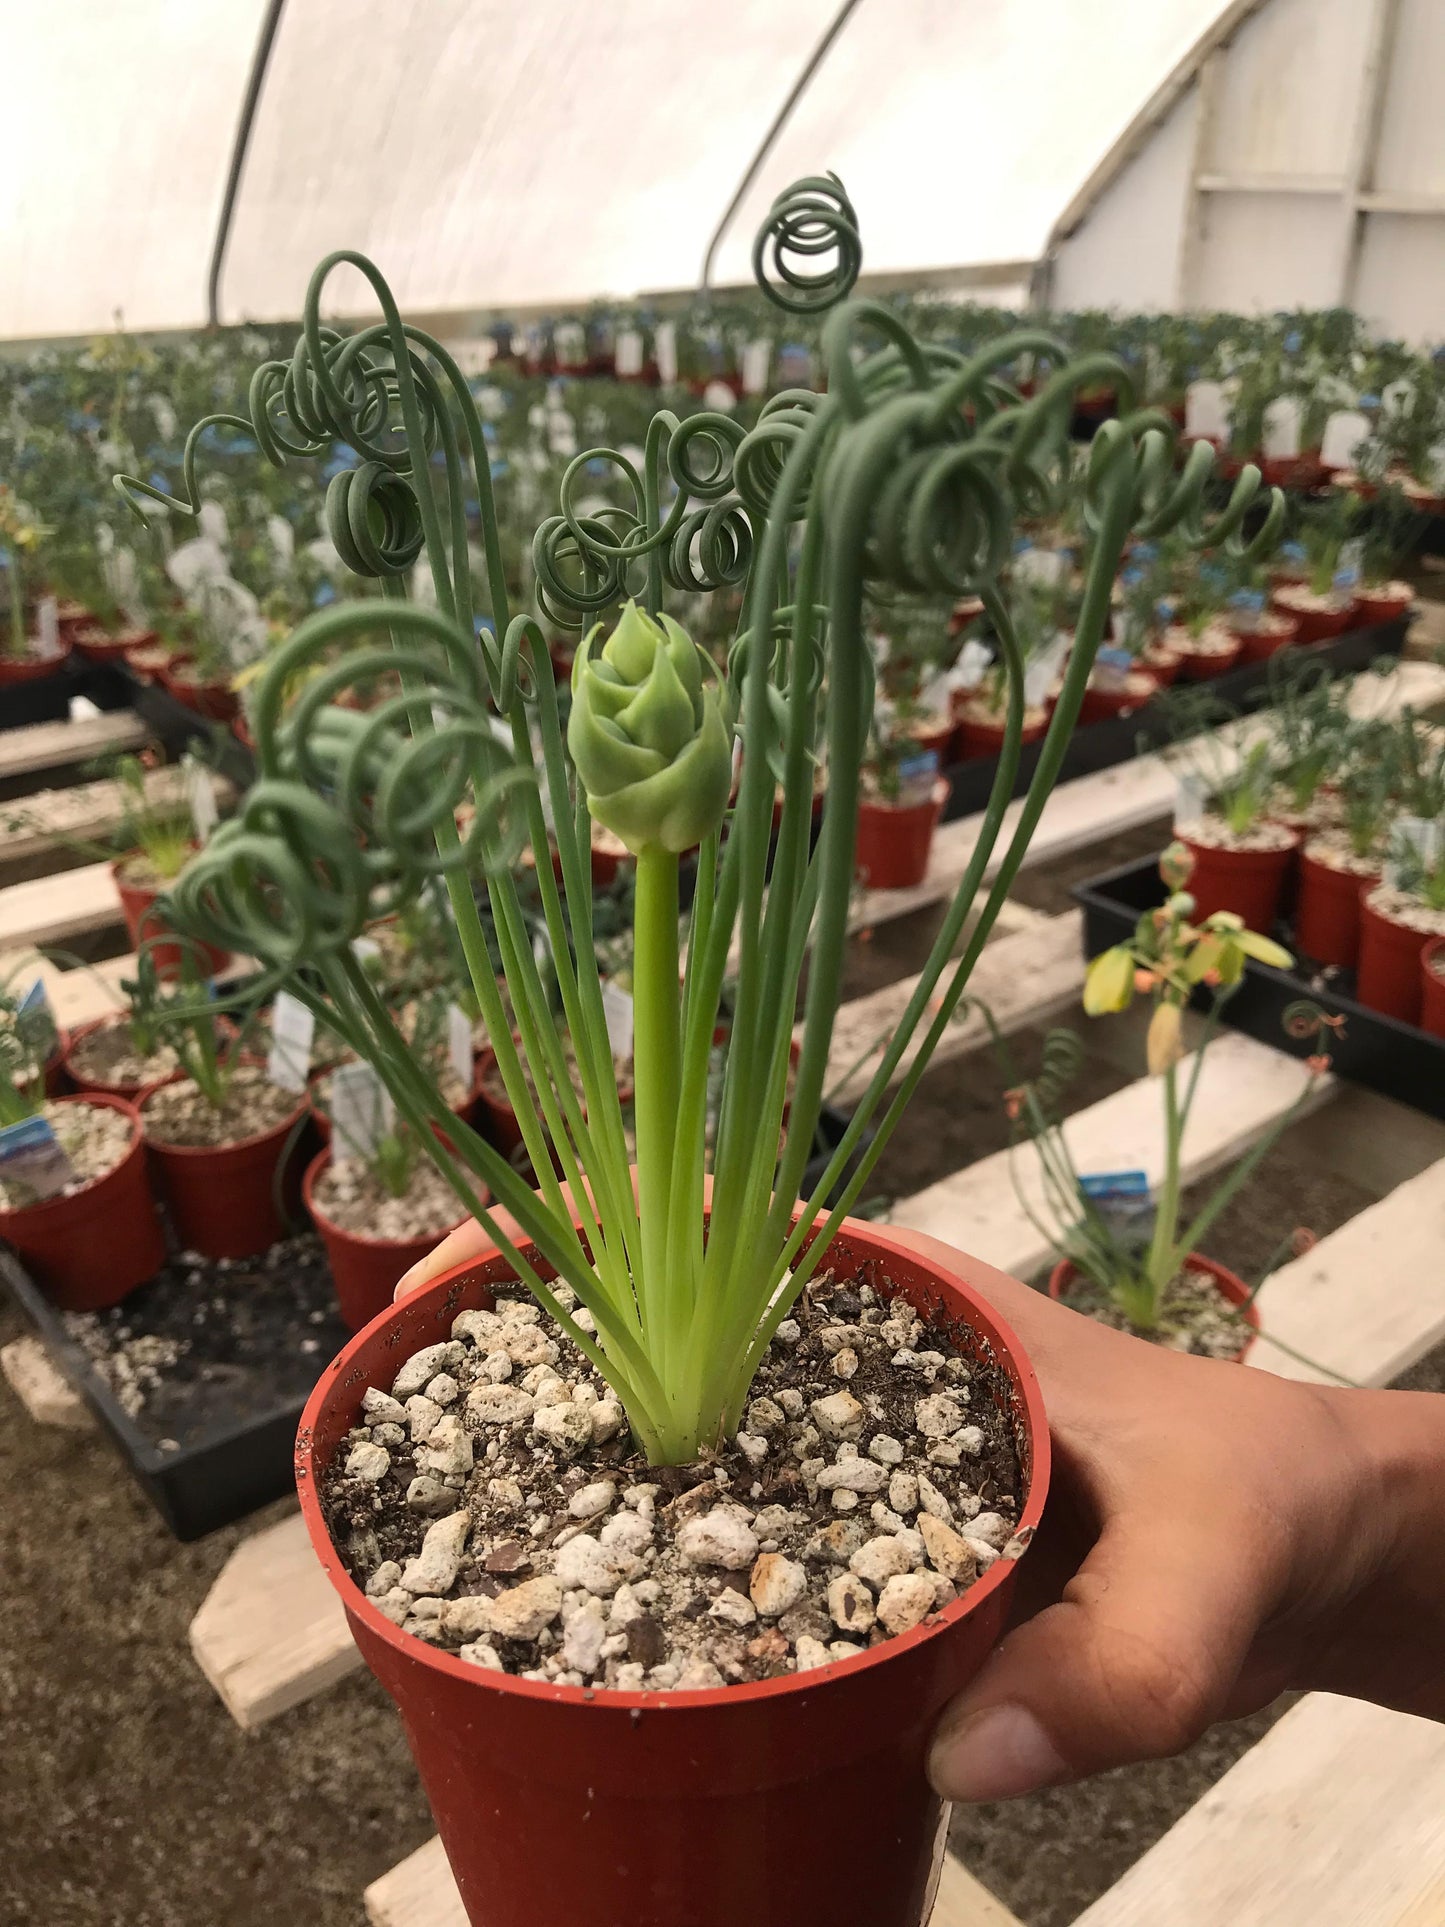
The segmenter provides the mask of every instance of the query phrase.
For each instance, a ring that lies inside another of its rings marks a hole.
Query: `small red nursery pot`
[[[278,1172],[297,1122],[306,1112],[305,1100],[299,1100],[295,1110],[277,1125],[236,1143],[216,1146],[192,1146],[164,1143],[148,1135],[149,1150],[180,1247],[213,1259],[244,1258],[262,1253],[289,1233],[278,1198]]]
[[[1301,953],[1315,963],[1353,969],[1360,949],[1361,896],[1380,881],[1378,873],[1364,874],[1319,861],[1306,846],[1300,853],[1299,882],[1294,916],[1296,943]]]
[[[1179,838],[1195,858],[1187,886],[1196,903],[1195,918],[1199,922],[1221,910],[1240,914],[1248,929],[1267,935],[1277,918],[1284,886],[1293,865],[1300,840],[1296,832],[1288,845],[1265,850],[1234,850],[1197,842],[1183,831]]]
[[[358,1419],[365,1390],[390,1386],[403,1361],[447,1336],[459,1311],[487,1307],[509,1270],[499,1257],[458,1267],[390,1309],[346,1347],[307,1403],[297,1440],[296,1475],[305,1522],[366,1662],[396,1702],[472,1927],[766,1927],[923,1927],[934,1905],[948,1814],[924,1778],[928,1738],[941,1711],[977,1672],[1005,1628],[1017,1565],[1002,1558],[962,1596],[906,1634],[814,1671],[721,1690],[645,1694],[538,1683],[469,1664],[401,1632],[351,1580],[329,1539],[318,1491],[320,1477]],[[1012,1390],[1007,1413],[1027,1481],[1021,1533],[1041,1519],[1050,1469],[1047,1425],[1034,1370],[986,1296],[1000,1275],[961,1252],[947,1269],[870,1224],[847,1220],[829,1256],[836,1272],[865,1275],[882,1294],[902,1293],[926,1316],[945,1319],[963,1356],[996,1361]]]
[[[1250,1330],[1235,1356],[1235,1362],[1242,1362],[1246,1359],[1261,1325],[1259,1311],[1248,1286],[1227,1268],[1197,1253],[1191,1253],[1186,1262],[1189,1268],[1206,1273],[1213,1282],[1219,1293],[1229,1304],[1240,1309],[1243,1320]],[[1070,1291],[1079,1274],[1072,1261],[1064,1260],[1056,1264],[1050,1276],[1048,1288],[1049,1296],[1056,1301],[1067,1302]]]
[[[1422,977],[1421,1027],[1432,1035],[1445,1038],[1445,938],[1434,938],[1427,944],[1421,958]]]
[[[1372,626],[1395,621],[1407,613],[1414,600],[1414,590],[1410,583],[1402,580],[1362,587],[1358,594],[1355,617],[1360,626]]]
[[[152,907],[163,891],[156,885],[131,881],[125,875],[126,857],[110,864],[131,944],[138,948],[142,942],[151,941],[151,955],[158,974],[163,980],[180,975],[185,948],[182,944],[152,941],[169,928],[160,917],[151,914]],[[230,953],[207,944],[198,943],[191,946],[197,968],[212,975],[222,974],[230,962]]]
[[[302,1199],[323,1240],[343,1317],[354,1332],[360,1330],[391,1305],[395,1286],[406,1271],[430,1253],[448,1232],[464,1221],[461,1217],[444,1229],[409,1239],[375,1238],[345,1229],[324,1215],[315,1197],[315,1187],[330,1164],[330,1149],[323,1149],[306,1169],[302,1187]],[[480,1187],[479,1203],[486,1204],[490,1195]]]
[[[933,836],[950,789],[947,782],[939,780],[927,801],[912,805],[891,804],[880,799],[864,799],[859,802],[855,863],[856,874],[870,889],[903,889],[920,883],[926,874]]]
[[[82,1104],[119,1111],[130,1121],[133,1139],[119,1163],[72,1194],[13,1209],[0,1207],[0,1237],[10,1243],[52,1301],[67,1311],[96,1311],[118,1303],[161,1270],[167,1255],[148,1173],[145,1144],[135,1107],[115,1096],[95,1094],[57,1099],[60,1104]]]
[[[1372,902],[1372,892],[1366,890],[1361,899],[1360,944],[1356,986],[1357,1002],[1413,1026],[1420,1022],[1422,993],[1422,958],[1430,936],[1418,928],[1381,912]]]
[[[1270,610],[1260,614],[1251,627],[1230,626],[1241,642],[1240,662],[1251,663],[1267,659],[1298,640],[1299,626],[1297,618],[1282,611]]]
[[[129,1019],[125,1012],[92,1020],[72,1031],[64,1041],[62,1057],[65,1072],[75,1090],[84,1095],[101,1094],[117,1096],[137,1105],[159,1084],[173,1081],[181,1075],[179,1067],[164,1075],[141,1084],[108,1081],[87,1070],[77,1061],[81,1048],[90,1039],[112,1026],[128,1023]]]

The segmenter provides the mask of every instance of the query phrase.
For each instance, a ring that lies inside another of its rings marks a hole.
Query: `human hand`
[[[1046,1516],[1020,1572],[1016,1623],[970,1686],[946,1712],[935,1735],[929,1771],[940,1794],[957,1801],[999,1800],[1183,1749],[1215,1721],[1254,1711],[1291,1686],[1334,1690],[1445,1718],[1445,1484],[1445,1400],[1431,1395],[1325,1389],[1164,1350],[1107,1329],[1008,1279],[988,1293],[1017,1332],[1041,1379],[1055,1458]],[[894,1228],[893,1234],[946,1260],[950,1247]]]

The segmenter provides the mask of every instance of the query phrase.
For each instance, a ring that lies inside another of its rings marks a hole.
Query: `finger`
[[[966,1802],[1004,1799],[1078,1779],[1113,1766],[1178,1753],[1233,1707],[1230,1699],[1271,1594],[1264,1561],[1241,1544],[1237,1514],[1227,1523],[1200,1515],[1207,1506],[1194,1506],[1171,1519],[1152,1508],[1110,1525],[1058,1603],[1009,1634],[971,1687],[946,1711],[933,1742],[929,1775],[944,1798]]]
[[[394,1300],[399,1300],[424,1287],[448,1270],[462,1264],[494,1255],[497,1247],[477,1219],[468,1219],[449,1233],[423,1258],[402,1275],[394,1290]],[[498,1212],[495,1216],[500,1228],[508,1230],[512,1223],[506,1213]]]

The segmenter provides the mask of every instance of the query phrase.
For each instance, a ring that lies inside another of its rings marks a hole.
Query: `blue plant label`
[[[1110,1198],[1149,1198],[1150,1186],[1147,1172],[1137,1169],[1123,1171],[1081,1175],[1079,1179],[1080,1189],[1084,1196],[1094,1201]]]
[[[35,1115],[0,1130],[0,1175],[6,1184],[22,1194],[31,1194],[36,1202],[55,1197],[76,1181],[77,1174],[70,1158],[57,1139],[50,1123],[44,1116]]]
[[[50,1011],[49,999],[43,979],[37,977],[21,999],[17,1009],[17,1017],[23,1019],[43,1013],[48,1015]]]
[[[900,760],[897,769],[900,802],[906,805],[917,804],[928,800],[938,775],[940,760],[936,750],[921,750]]]
[[[1229,599],[1230,606],[1243,614],[1257,617],[1263,613],[1266,600],[1264,591],[1241,589],[1232,593]]]
[[[1108,671],[1113,671],[1120,674],[1127,674],[1133,666],[1133,658],[1129,651],[1111,646],[1101,646],[1096,655],[1096,664]]]

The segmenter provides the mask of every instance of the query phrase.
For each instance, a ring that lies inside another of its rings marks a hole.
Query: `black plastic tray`
[[[1358,1003],[1354,997],[1350,973],[1309,969],[1278,970],[1250,960],[1243,981],[1224,1007],[1224,1022],[1268,1045],[1297,1052],[1284,1030],[1283,1015],[1289,1005],[1309,998],[1330,1015],[1343,1015],[1347,1021],[1326,1046],[1336,1073],[1434,1117],[1445,1119],[1445,1041]],[[1140,913],[1163,903],[1166,893],[1154,857],[1132,863],[1076,886],[1073,894],[1084,910],[1084,954],[1090,958],[1132,934]],[[1277,934],[1288,944],[1291,934],[1286,920]],[[1209,992],[1201,990],[1194,1001],[1206,1008]]]
[[[1059,782],[1087,775],[1129,760],[1142,748],[1158,748],[1170,741],[1164,706],[1150,700],[1128,715],[1076,727],[1061,768]],[[1378,658],[1402,653],[1410,621],[1408,614],[1390,622],[1351,631],[1337,638],[1291,652],[1294,659],[1306,658],[1340,674],[1366,669]],[[950,796],[943,813],[944,821],[981,811],[987,802],[997,765],[992,756],[953,765],[943,773],[950,784]],[[1246,664],[1203,685],[1224,702],[1242,710],[1269,689],[1269,662]],[[1023,748],[1013,794],[1025,793],[1039,763],[1041,744],[1031,744]]]
[[[280,1334],[271,1356],[260,1355],[251,1362],[219,1362],[195,1382],[188,1409],[170,1384],[166,1420],[185,1436],[168,1448],[150,1427],[129,1414],[77,1335],[71,1320],[57,1310],[9,1251],[0,1248],[0,1276],[38,1331],[51,1354],[87,1402],[149,1500],[178,1538],[189,1541],[241,1518],[291,1491],[294,1439],[306,1397],[349,1335],[337,1309],[324,1259],[316,1256],[312,1309],[322,1316],[299,1315],[309,1349],[289,1358],[281,1356]],[[149,1283],[101,1319],[123,1323],[133,1336],[145,1336],[163,1325],[151,1312],[157,1285]],[[250,1410],[244,1419],[235,1417],[242,1378]],[[174,1320],[165,1320],[166,1335],[174,1334]]]

